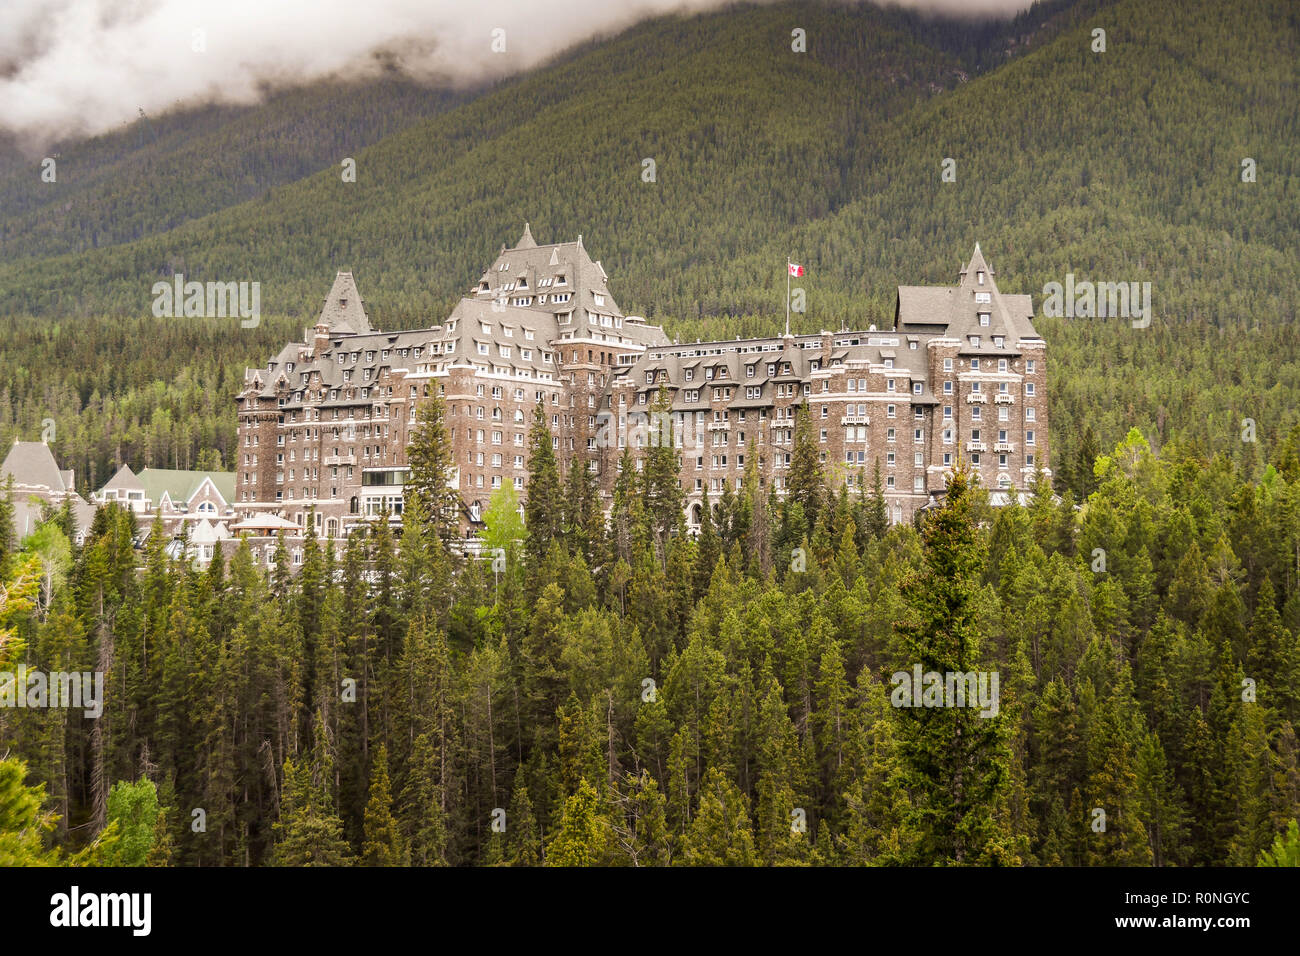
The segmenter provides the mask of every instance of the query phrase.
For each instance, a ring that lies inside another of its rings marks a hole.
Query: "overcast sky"
[[[461,82],[525,69],[594,34],[612,32],[647,16],[678,10],[703,10],[723,5],[721,0],[0,0],[0,127],[39,139],[101,132],[135,119],[140,108],[157,113],[183,102],[252,102],[264,82],[305,82],[332,74],[361,75],[376,70],[377,53],[399,58],[406,69],[419,76]],[[904,6],[949,12],[1009,15],[1029,7],[1029,0],[900,0]],[[505,54],[492,52],[492,30],[505,28]]]

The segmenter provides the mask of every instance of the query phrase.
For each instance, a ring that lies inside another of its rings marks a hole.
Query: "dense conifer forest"
[[[788,497],[775,501],[749,470],[742,492],[725,494],[696,537],[685,534],[674,450],[654,447],[644,469],[624,468],[607,525],[583,469],[559,475],[545,424],[534,426],[525,524],[509,489],[493,500],[486,558],[461,559],[445,546],[445,436],[436,399],[429,399],[416,440],[416,482],[397,534],[384,521],[337,553],[310,538],[298,568],[282,543],[266,569],[246,546],[202,571],[168,558],[160,526],[134,551],[135,517],[114,505],[101,509],[85,547],[71,549],[60,513],[20,548],[1,552],[0,670],[106,671],[104,713],[96,720],[67,709],[0,709],[1,860],[200,865],[1104,864],[1178,866],[1283,862],[1298,853],[1300,802],[1300,428],[1252,481],[1228,460],[1169,443],[1157,454],[1136,430],[1093,463],[1087,499],[1054,495],[1043,478],[1026,506],[995,508],[959,469],[942,504],[912,525],[888,526],[877,474],[859,497],[826,485],[808,417],[799,425]],[[897,674],[924,671],[997,673],[994,708],[900,706]]]

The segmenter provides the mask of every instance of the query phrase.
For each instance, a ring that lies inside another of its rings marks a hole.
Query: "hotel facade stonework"
[[[591,258],[582,240],[538,246],[527,226],[515,247],[505,248],[442,323],[418,330],[382,332],[372,328],[352,274],[339,272],[315,326],[259,368],[247,370],[238,401],[239,442],[234,506],[242,513],[273,512],[303,527],[314,512],[318,533],[337,538],[385,513],[400,515],[407,469],[406,449],[423,395],[442,396],[455,464],[449,480],[462,496],[462,532],[474,535],[495,489],[509,483],[526,500],[528,435],[537,403],[544,405],[561,468],[587,467],[596,475],[607,505],[626,448],[636,468],[650,443],[670,439],[678,449],[689,526],[698,525],[702,500],[738,488],[751,455],[764,484],[783,494],[791,460],[798,408],[806,405],[829,482],[869,485],[877,463],[891,519],[901,522],[944,490],[945,474],[961,460],[970,465],[998,503],[1027,491],[1038,467],[1050,475],[1045,343],[1033,326],[1030,296],[1001,294],[978,245],[953,286],[899,286],[893,328],[680,344],[617,305],[600,262]],[[671,402],[671,413],[652,415],[661,389]]]

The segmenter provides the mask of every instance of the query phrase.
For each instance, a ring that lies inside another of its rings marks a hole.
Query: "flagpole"
[[[789,337],[790,301],[790,284],[791,260],[787,256],[787,294],[785,304],[785,309],[786,313],[785,320],[785,336]]]

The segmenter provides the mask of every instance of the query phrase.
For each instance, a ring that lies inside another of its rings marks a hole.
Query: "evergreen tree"
[[[409,864],[409,853],[392,811],[391,787],[388,772],[388,754],[386,746],[381,745],[376,752],[371,773],[370,797],[365,810],[365,834],[362,861],[366,866],[401,866]]]
[[[888,530],[888,513],[883,491],[879,459],[875,458],[873,468],[872,490],[866,508],[867,521],[866,526],[867,533],[875,540],[883,538]]]
[[[1257,866],[1276,867],[1282,866],[1293,867],[1300,867],[1300,821],[1292,819],[1288,824],[1285,832],[1277,836],[1269,850],[1262,852],[1257,862]]]
[[[7,475],[0,487],[0,576],[4,573],[5,567],[9,556],[17,545],[15,540],[13,491],[14,481],[13,475]]]
[[[509,860],[513,866],[541,866],[541,844],[538,826],[526,782],[523,768],[516,773],[515,785],[507,817]]]
[[[675,447],[671,400],[666,387],[662,384],[651,408],[648,447],[644,456],[643,482],[645,506],[655,550],[661,567],[667,565],[669,536],[678,530],[682,522],[683,498],[680,461]]]
[[[752,826],[749,814],[749,800],[717,768],[709,768],[701,784],[699,808],[683,841],[682,849],[674,862],[691,866],[753,866],[757,861]]]
[[[529,449],[525,512],[526,541],[525,546],[529,562],[540,562],[549,550],[551,542],[564,532],[564,505],[557,462],[552,441],[552,435],[543,404],[539,401],[534,410],[533,420],[529,433]]]
[[[546,866],[566,867],[607,865],[611,860],[613,834],[609,818],[596,789],[584,779],[580,780],[575,792],[565,800],[557,829],[550,842],[546,859]]]
[[[313,779],[313,771],[308,765],[287,760],[284,766],[284,789],[279,822],[275,826],[280,838],[275,850],[273,866],[335,866],[350,865],[353,861],[352,851],[343,837],[342,824],[320,782]]]
[[[788,506],[797,504],[802,507],[806,522],[804,527],[795,529],[798,534],[809,534],[818,517],[824,492],[824,477],[820,457],[820,448],[808,405],[804,403],[798,407],[787,484],[786,502]]]
[[[908,824],[917,836],[917,851],[926,862],[969,864],[1005,861],[1004,849],[1009,836],[998,822],[998,803],[1005,799],[1009,772],[1004,713],[984,717],[975,706],[955,706],[948,700],[948,706],[900,707],[899,747],[904,779],[914,798]],[[903,587],[909,613],[899,628],[911,664],[919,664],[922,673],[961,674],[983,670],[976,610],[976,594],[983,548],[972,518],[972,474],[962,466],[952,473],[943,505],[928,513],[922,528],[923,566]]]
[[[447,543],[458,537],[461,503],[458,490],[449,486],[449,480],[456,466],[445,424],[445,405],[440,395],[424,396],[417,405],[416,422],[406,449],[410,471],[405,487],[407,498],[418,497],[421,502],[421,512],[428,520],[431,532]]]

